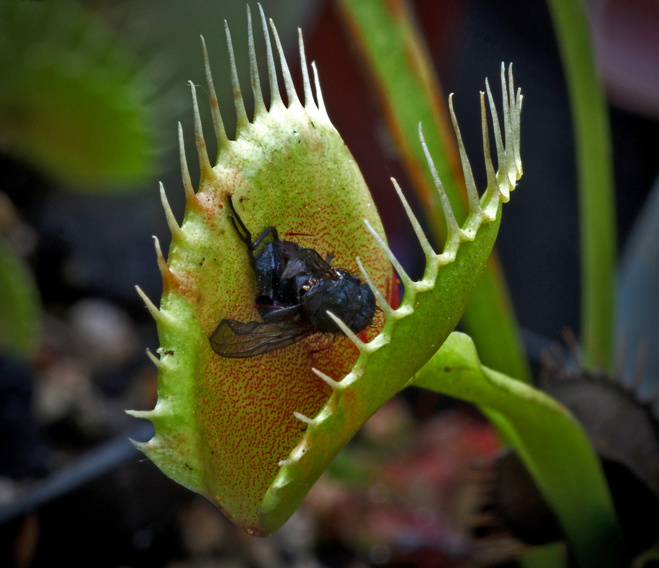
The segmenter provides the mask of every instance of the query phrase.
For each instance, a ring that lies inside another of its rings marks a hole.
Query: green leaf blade
[[[615,206],[611,138],[606,101],[595,63],[585,9],[582,2],[571,0],[549,0],[548,5],[551,13],[564,67],[570,100],[576,148],[580,221],[581,273],[582,298],[581,333],[584,346],[584,362],[590,369],[599,368],[612,370],[614,356],[613,341],[615,292],[616,234]]]
[[[32,274],[24,262],[10,247],[4,240],[0,238],[0,353],[8,354],[22,358],[29,358],[38,346],[40,326],[40,302],[38,290]]]

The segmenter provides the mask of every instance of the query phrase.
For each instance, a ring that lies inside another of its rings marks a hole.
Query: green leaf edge
[[[547,4],[552,18],[566,78],[573,122],[578,183],[580,226],[581,270],[582,289],[581,294],[581,330],[584,349],[583,364],[591,369],[602,368],[613,371],[617,247],[614,181],[610,127],[606,99],[597,70],[584,2],[569,0],[548,0]]]
[[[37,348],[39,340],[41,313],[40,297],[33,275],[23,260],[9,245],[4,239],[0,237],[0,352],[16,356],[23,359],[28,359]]]

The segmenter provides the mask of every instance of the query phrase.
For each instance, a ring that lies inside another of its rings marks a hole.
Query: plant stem
[[[594,60],[589,29],[583,3],[577,0],[548,0],[566,76],[574,126],[580,209],[582,297],[582,339],[584,346],[585,365],[591,368],[600,367],[610,370],[612,365],[613,317],[615,288],[616,232],[611,141],[606,102]]]

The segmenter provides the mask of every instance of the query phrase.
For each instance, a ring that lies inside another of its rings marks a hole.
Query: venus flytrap
[[[392,268],[362,222],[365,217],[382,235],[382,229],[374,205],[355,162],[327,116],[316,76],[314,91],[304,63],[304,106],[297,96],[273,26],[273,33],[279,53],[288,102],[285,107],[278,86],[269,33],[265,33],[271,99],[268,111],[263,100],[250,24],[251,81],[255,100],[255,114],[251,123],[247,118],[232,56],[233,84],[238,126],[235,140],[229,140],[218,107],[208,61],[206,67],[215,134],[218,140],[219,158],[213,167],[208,158],[194,90],[195,139],[200,163],[201,178],[198,191],[194,193],[181,143],[181,159],[187,211],[179,227],[161,187],[164,208],[173,239],[166,262],[156,241],[158,262],[164,282],[160,309],[145,299],[157,322],[160,339],[159,358],[152,356],[159,370],[159,400],[153,411],[134,413],[153,421],[156,435],[149,442],[139,445],[168,475],[212,500],[233,520],[254,534],[267,534],[277,527],[263,527],[259,516],[262,499],[281,465],[298,443],[303,425],[293,413],[314,416],[321,410],[332,390],[311,371],[314,366],[337,378],[348,374],[358,353],[347,338],[340,338],[326,349],[328,341],[312,339],[262,357],[234,360],[218,357],[210,347],[209,337],[222,318],[251,321],[260,319],[254,305],[256,285],[245,248],[233,228],[225,205],[230,194],[245,225],[255,232],[274,224],[282,234],[295,233],[298,244],[335,255],[334,265],[357,271],[355,257],[360,256],[378,286],[385,290],[396,290]],[[375,327],[366,333],[369,339],[378,332]],[[264,32],[268,28],[262,14]],[[227,28],[230,56],[232,49]]]
[[[269,110],[263,99],[248,10],[251,79],[255,108],[253,120],[248,119],[235,67],[229,31],[226,26],[238,127],[234,141],[228,138],[218,106],[207,56],[206,69],[214,127],[219,149],[215,166],[208,158],[194,89],[195,138],[201,174],[198,192],[194,192],[179,130],[186,213],[179,227],[161,186],[161,197],[173,239],[166,261],[156,238],[156,254],[164,285],[159,309],[140,292],[157,323],[160,340],[159,357],[149,354],[159,370],[158,402],[152,411],[131,412],[154,423],[155,436],[146,443],[136,443],[169,477],[206,496],[251,534],[267,535],[277,530],[289,517],[335,455],[377,409],[409,383],[411,377],[434,355],[458,323],[494,244],[501,217],[501,203],[507,201],[521,174],[519,136],[522,95],[513,88],[512,71],[502,68],[503,132],[488,84],[481,100],[483,140],[488,186],[479,198],[451,105],[471,210],[462,227],[455,218],[420,131],[420,137],[443,207],[449,234],[442,252],[434,251],[394,179],[395,187],[425,254],[426,266],[422,279],[415,281],[408,276],[387,245],[375,207],[357,166],[326,114],[315,66],[312,90],[301,38],[299,43],[303,77],[304,105],[298,98],[274,25],[270,22],[278,53],[288,104],[282,102],[266,20],[261,10],[271,94]],[[356,336],[334,315],[337,324],[345,333],[329,346],[324,338],[313,338],[262,356],[236,360],[217,356],[210,347],[209,337],[221,319],[259,320],[254,303],[256,283],[243,243],[236,234],[226,206],[229,195],[246,226],[257,233],[271,225],[303,246],[335,255],[333,264],[360,274],[371,287],[383,314],[371,328]],[[496,173],[490,155],[487,108],[492,116],[498,168]],[[405,290],[401,303],[396,305],[394,268]]]

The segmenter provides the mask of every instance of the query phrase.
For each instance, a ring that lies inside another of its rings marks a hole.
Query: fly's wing
[[[335,279],[336,275],[328,262],[322,258],[318,252],[313,249],[299,249],[292,255],[288,261],[280,277],[282,281],[287,278],[293,278],[299,275],[304,275],[310,278],[328,278]]]
[[[295,322],[289,321],[266,322],[254,321],[245,323],[229,319],[223,319],[210,337],[210,345],[218,355],[230,358],[246,358],[264,354],[295,344],[313,333],[313,329]]]

